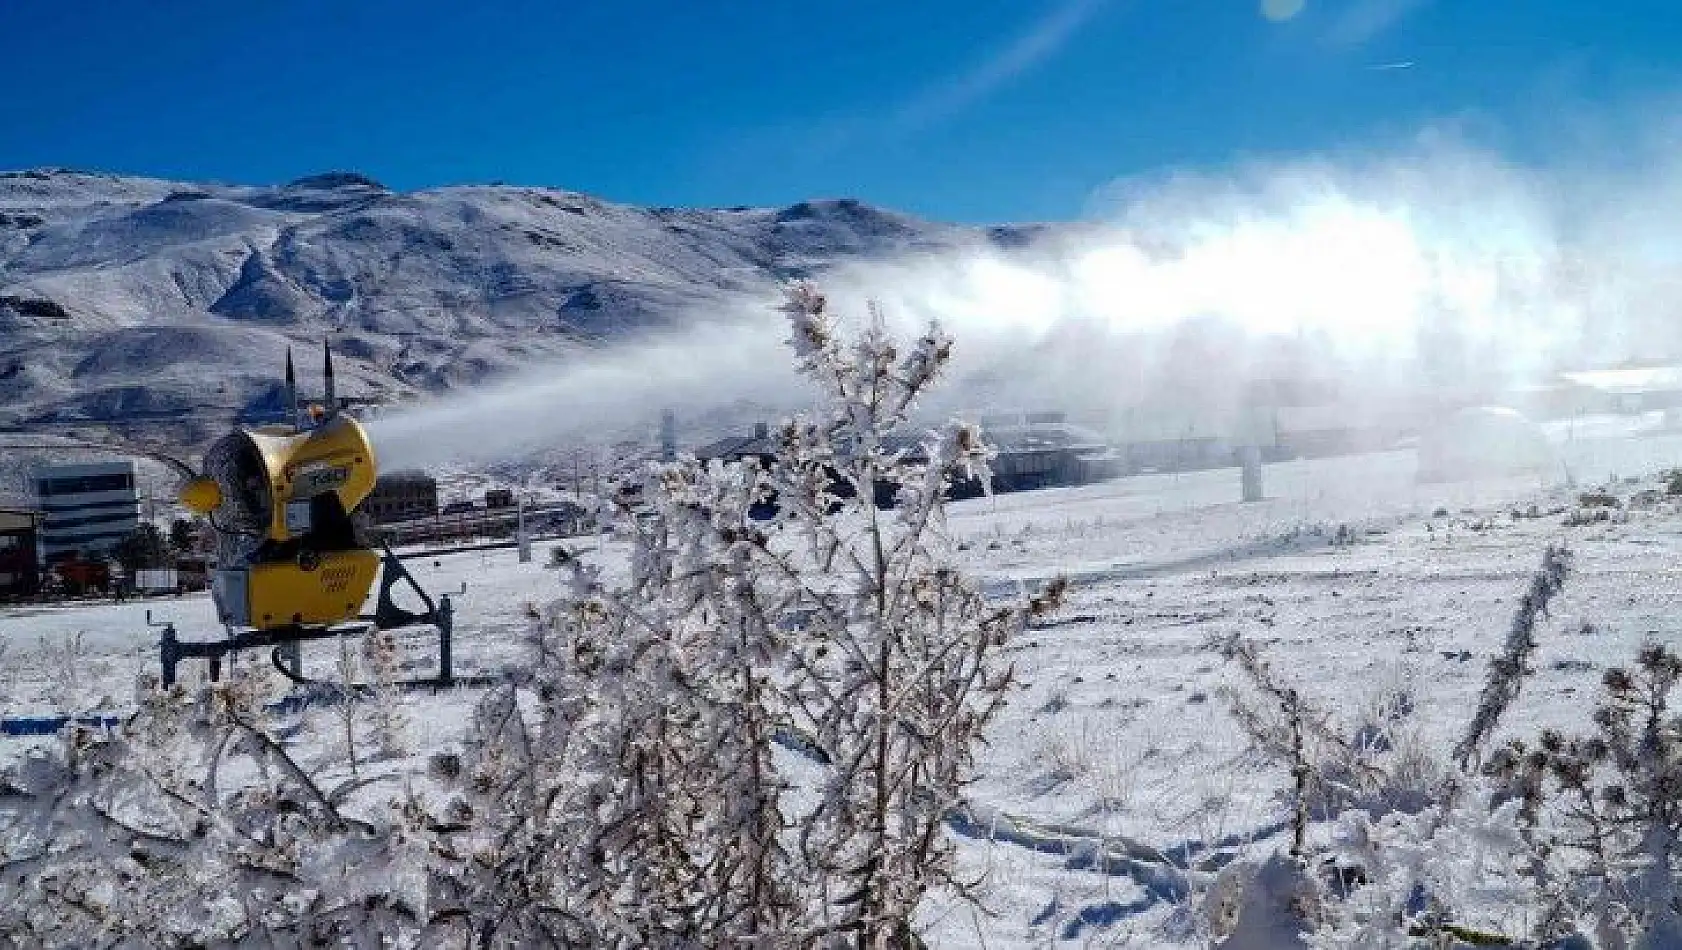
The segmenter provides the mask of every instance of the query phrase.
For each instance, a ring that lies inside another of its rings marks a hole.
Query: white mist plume
[[[1258,164],[1222,174],[1178,174],[1123,182],[1103,193],[1093,221],[1043,229],[1022,248],[977,245],[965,251],[843,266],[820,279],[842,310],[858,313],[869,297],[903,330],[937,318],[957,339],[959,385],[947,387],[939,412],[1058,408],[1104,418],[1141,405],[1166,410],[1231,407],[1251,380],[1312,378],[1346,402],[1474,398],[1571,366],[1636,357],[1674,358],[1682,338],[1672,292],[1682,249],[1668,233],[1682,211],[1682,178],[1674,161],[1634,174],[1528,168],[1453,142],[1427,140],[1403,152]],[[741,315],[715,315],[697,328],[662,338],[621,344],[487,392],[459,396],[376,423],[381,455],[409,464],[528,455],[571,440],[641,425],[647,432],[664,407],[694,419],[736,405],[767,411],[796,407],[806,395],[792,387],[774,288],[744,302]]]
[[[1129,406],[1230,408],[1250,381],[1309,379],[1349,400],[1428,406],[1439,400],[1489,398],[1562,369],[1634,358],[1675,359],[1682,339],[1673,290],[1682,249],[1670,232],[1682,208],[1682,168],[1671,158],[1636,175],[1591,170],[1528,168],[1451,141],[1427,140],[1402,153],[1257,164],[1220,175],[1183,173],[1121,183],[1107,192],[1092,223],[1050,232],[1031,248],[849,268],[825,282],[839,291],[873,297],[909,325],[937,317],[959,338],[959,365],[981,384],[948,392],[956,405],[1065,408],[1108,417]]]
[[[537,368],[494,386],[455,395],[374,420],[369,428],[383,466],[390,469],[527,458],[572,442],[600,442],[637,431],[648,434],[664,408],[687,414],[720,410],[739,402],[776,406],[794,388],[795,378],[776,326],[756,313],[751,320],[729,320],[712,313],[708,322],[680,332],[643,338],[580,355],[575,361]]]

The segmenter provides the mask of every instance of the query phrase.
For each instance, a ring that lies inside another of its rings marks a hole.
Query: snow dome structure
[[[1422,482],[1446,482],[1481,478],[1544,473],[1553,465],[1554,453],[1542,429],[1514,409],[1499,406],[1461,408],[1421,435],[1419,442],[1417,478]]]

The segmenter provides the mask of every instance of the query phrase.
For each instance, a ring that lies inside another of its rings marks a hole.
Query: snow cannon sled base
[[[211,681],[219,681],[225,656],[246,649],[272,648],[271,660],[279,672],[303,686],[321,682],[302,675],[300,646],[303,642],[366,634],[369,630],[394,630],[430,624],[438,631],[437,676],[393,684],[402,687],[444,687],[461,684],[453,670],[454,607],[447,593],[435,602],[407,570],[401,559],[387,548],[380,558],[380,587],[374,612],[348,621],[320,624],[289,624],[258,629],[230,627],[225,639],[210,641],[182,641],[173,624],[151,624],[149,611],[148,624],[161,627],[160,648],[163,687],[173,686],[177,681],[180,662],[187,659],[207,659]],[[400,583],[407,583],[426,607],[419,613],[396,605],[391,591]]]

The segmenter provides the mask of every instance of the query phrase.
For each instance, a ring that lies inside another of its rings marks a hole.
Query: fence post
[[[176,684],[177,666],[180,657],[176,627],[171,623],[163,626],[160,636],[160,651],[162,667],[162,684],[166,689]],[[150,612],[148,612],[148,623],[150,620]]]
[[[453,605],[449,595],[445,594],[440,596],[440,602],[437,611],[437,625],[440,632],[439,649],[439,680],[446,685],[453,683],[452,635],[453,631]]]

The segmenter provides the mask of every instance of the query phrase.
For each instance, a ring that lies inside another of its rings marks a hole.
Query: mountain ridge
[[[402,192],[354,171],[329,171],[277,185],[237,185],[43,168],[0,173],[0,427],[123,425],[160,418],[183,417],[182,441],[194,441],[271,401],[283,350],[331,337],[342,354],[341,392],[375,401],[399,401],[481,383],[535,362],[579,357],[595,346],[708,318],[781,281],[851,262],[948,251],[967,246],[1017,247],[1036,233],[1032,227],[981,227],[930,222],[847,198],[802,201],[782,208],[644,208],[557,188],[498,185],[454,185]]]

